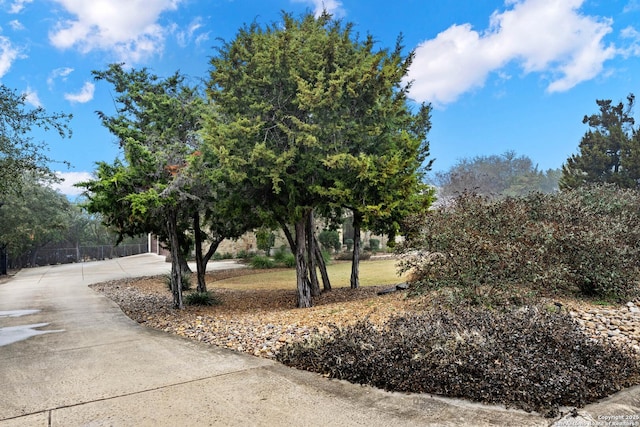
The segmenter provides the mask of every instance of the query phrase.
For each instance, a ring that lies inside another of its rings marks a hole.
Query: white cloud
[[[33,0],[15,0],[9,7],[9,13],[16,14],[21,12],[24,8],[26,4],[32,3]]]
[[[13,20],[9,22],[9,26],[15,31],[20,31],[25,29],[24,25],[18,20]]]
[[[64,98],[69,101],[73,103],[85,103],[90,101],[93,99],[95,88],[95,84],[89,82],[85,82],[80,92],[74,94],[66,93],[64,94]]]
[[[73,185],[77,183],[94,179],[93,175],[88,172],[56,172],[56,176],[64,181],[52,184],[52,188],[67,196],[77,196],[83,193],[83,189],[75,187]]]
[[[6,37],[0,35],[0,78],[4,76],[9,70],[14,61],[20,56],[19,50],[13,47],[10,40]]]
[[[55,0],[76,18],[57,23],[56,30],[50,33],[49,37],[52,44],[61,49],[76,48],[85,53],[95,50],[109,51],[114,53],[119,60],[127,62],[138,62],[147,57],[162,51],[164,45],[165,29],[157,23],[160,16],[163,12],[176,9],[182,0]]]
[[[633,56],[640,56],[640,33],[634,27],[628,26],[621,31],[621,37],[626,40],[630,42],[629,46],[623,49],[620,49],[619,52],[622,56],[626,57]]]
[[[333,15],[337,17],[341,17],[345,15],[345,12],[342,6],[342,2],[339,0],[292,0],[293,2],[300,3],[306,3],[310,4],[314,6],[314,13],[316,17],[321,15],[324,10]]]
[[[584,81],[594,78],[602,72],[604,62],[612,58],[618,53],[613,45],[604,46],[603,38],[612,31],[611,20],[582,15],[579,10],[584,0],[506,0],[505,5],[511,8],[501,13],[497,11],[491,15],[489,28],[484,32],[475,31],[469,24],[455,25],[440,33],[435,38],[421,43],[416,49],[416,56],[409,73],[409,79],[415,81],[410,94],[417,101],[427,101],[439,106],[454,102],[462,93],[483,86],[490,73],[497,72],[511,62],[517,63],[525,73],[540,73],[550,81],[547,87],[548,92],[565,91]]]
[[[47,79],[47,83],[49,87],[52,87],[57,79],[60,78],[64,81],[66,80],[66,77],[70,75],[74,70],[73,68],[67,67],[60,67],[62,68],[57,68],[52,71]]]
[[[27,88],[24,93],[25,97],[25,101],[29,104],[37,108],[42,107],[43,105],[36,91],[34,91],[31,87],[27,87]]]
[[[203,27],[202,21],[202,17],[196,17],[189,25],[186,30],[177,30],[177,26],[173,27],[176,32],[176,36],[178,44],[182,47],[186,47],[189,42],[194,38],[194,36],[199,29]],[[207,33],[196,36],[195,40],[198,45],[203,41],[208,39],[208,33]]]

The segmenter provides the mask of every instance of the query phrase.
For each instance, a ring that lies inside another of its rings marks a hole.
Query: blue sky
[[[586,129],[581,117],[597,112],[596,99],[623,101],[630,92],[640,95],[640,0],[400,0],[393,2],[378,0],[37,0],[0,0],[0,83],[25,94],[32,105],[41,105],[49,111],[72,113],[72,139],[61,140],[55,135],[35,135],[48,142],[50,158],[71,162],[72,170],[56,164],[66,181],[60,191],[72,195],[70,184],[89,175],[98,161],[113,161],[119,154],[115,140],[101,125],[94,111],[116,112],[108,83],[92,81],[91,70],[104,70],[110,62],[125,62],[132,67],[147,67],[162,77],[179,70],[197,82],[207,78],[208,60],[222,39],[231,40],[242,25],[254,21],[263,24],[278,22],[282,10],[298,15],[308,11],[319,12],[323,6],[336,16],[353,23],[360,34],[372,34],[381,48],[393,48],[398,35],[402,32],[407,50],[415,50],[416,57],[409,76],[414,82],[410,95],[415,101],[433,103],[432,130],[429,137],[435,170],[446,170],[461,158],[502,153],[510,149],[530,157],[541,169],[558,168],[575,151]]]

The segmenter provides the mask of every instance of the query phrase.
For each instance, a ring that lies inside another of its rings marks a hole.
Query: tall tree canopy
[[[186,243],[185,231],[189,226],[196,204],[194,196],[189,192],[191,183],[186,172],[188,163],[196,155],[199,144],[198,132],[200,125],[204,103],[197,90],[184,83],[184,77],[176,73],[166,78],[161,78],[144,69],[125,70],[121,64],[112,64],[106,71],[94,72],[95,79],[110,82],[118,95],[116,99],[118,113],[112,116],[102,112],[98,113],[104,125],[118,138],[124,154],[124,161],[118,159],[112,164],[102,162],[98,164],[97,179],[80,185],[86,187],[87,205],[90,212],[98,212],[102,214],[107,224],[115,228],[121,236],[152,232],[163,236],[169,244],[172,256],[172,287],[175,308],[182,308],[182,264],[186,264],[182,249]]]
[[[600,112],[589,116],[585,115],[582,122],[589,125],[589,129],[582,138],[578,147],[579,153],[569,157],[563,166],[560,188],[575,188],[588,183],[611,183],[626,188],[637,188],[640,182],[640,136],[634,126],[635,122],[632,116],[635,96],[631,93],[627,98],[626,104],[621,102],[615,105],[609,100],[596,100]]]
[[[518,156],[514,151],[508,151],[500,155],[477,156],[472,158],[463,158],[446,171],[436,173],[433,181],[438,188],[438,199],[444,201],[454,198],[465,192],[478,194],[491,198],[497,198],[505,196],[522,196],[533,191],[549,193],[557,190],[560,173],[559,169],[550,169],[546,171],[540,171],[530,158],[522,155]]]
[[[0,208],[0,252],[5,252],[13,260],[24,258],[24,265],[33,265],[38,250],[49,243],[64,240],[71,218],[73,207],[65,197],[41,182],[39,175],[27,172],[20,175],[21,185],[21,191],[17,194],[9,194]],[[2,262],[2,274],[6,274],[4,262]]]
[[[307,262],[314,258],[305,252],[315,243],[315,237],[309,232],[314,210],[332,205],[347,207],[365,216],[390,217],[399,199],[419,190],[420,174],[427,156],[428,106],[422,106],[415,115],[406,101],[407,86],[402,83],[413,56],[402,56],[400,44],[394,51],[376,48],[371,35],[361,41],[353,32],[353,25],[334,20],[326,13],[318,17],[308,14],[297,20],[284,12],[281,22],[262,28],[256,24],[242,28],[234,40],[223,44],[212,59],[208,92],[224,120],[212,121],[205,131],[205,139],[228,172],[227,176],[240,184],[248,199],[253,201],[276,223],[282,225],[286,233],[290,226],[295,231],[288,233],[290,243],[296,255],[297,267],[298,307],[306,307],[312,304],[309,274],[315,270],[307,268]]]
[[[62,113],[49,113],[42,107],[31,109],[26,105],[26,96],[19,94],[4,85],[0,85],[0,202],[8,192],[17,190],[22,182],[23,173],[37,174],[41,177],[53,178],[53,174],[48,165],[52,160],[46,155],[46,142],[34,140],[32,133],[36,127],[46,131],[52,130],[58,133],[60,137],[66,137],[71,135],[68,123],[72,116]]]

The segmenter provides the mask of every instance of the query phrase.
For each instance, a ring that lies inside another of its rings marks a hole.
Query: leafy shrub
[[[342,245],[340,241],[340,237],[338,232],[334,230],[324,230],[319,234],[318,239],[322,246],[324,250],[334,249],[336,251],[340,251]]]
[[[353,239],[345,239],[344,242],[347,247],[347,251],[350,252],[352,251],[354,243]]]
[[[182,286],[182,291],[186,291],[191,289],[192,285],[191,280],[191,274],[187,274],[183,273],[181,276]],[[172,291],[171,284],[171,276],[172,275],[168,274],[164,276],[164,281],[166,286],[168,290]]]
[[[252,252],[245,250],[241,250],[236,254],[236,258],[244,260],[250,260],[257,255],[253,252]]]
[[[194,292],[190,293],[185,296],[185,305],[207,306],[218,305],[222,303],[217,296],[210,291],[205,292]]]
[[[261,228],[256,231],[257,248],[265,252],[266,256],[270,255],[271,248],[272,248],[275,242],[275,235],[270,229]]]
[[[254,256],[254,257],[250,259],[250,266],[253,268],[260,269],[264,269],[273,268],[276,266],[276,262],[272,259],[270,257],[264,256]]]
[[[638,294],[637,284],[640,248],[636,243],[640,237],[640,196],[636,191],[619,189],[609,186],[583,188],[555,194],[535,194],[520,198],[510,198],[494,201],[472,194],[463,194],[450,206],[418,215],[407,221],[406,240],[399,247],[399,252],[406,255],[401,263],[403,271],[411,271],[414,288],[452,287],[479,298],[523,285],[545,292],[573,293],[612,300],[631,298]]]
[[[233,256],[230,252],[226,252],[221,254],[217,252],[215,254],[214,252],[213,259],[215,260],[232,259],[233,257]]]
[[[296,266],[296,259],[294,254],[288,253],[287,255],[286,253],[282,260],[278,261],[280,262],[278,263],[287,268],[295,268]]]
[[[369,245],[370,249],[374,252],[378,251],[380,248],[380,240],[378,239],[370,239],[369,241]]]
[[[296,266],[295,255],[290,252],[286,251],[287,250],[282,248],[274,254],[274,260],[278,266],[280,266],[288,268],[292,268]]]
[[[338,260],[347,261],[351,261],[353,257],[353,252],[341,252],[341,253],[334,255],[334,259]],[[359,258],[362,261],[369,260],[371,257],[373,255],[369,252],[361,252]]]
[[[399,316],[391,319],[382,327],[363,321],[343,329],[336,327],[330,335],[315,335],[303,342],[283,347],[277,355],[278,360],[287,365],[320,373],[329,377],[401,392],[432,393],[515,407],[528,411],[537,411],[549,416],[557,415],[559,406],[582,406],[637,383],[640,378],[640,363],[630,351],[592,340],[580,331],[568,315],[548,312],[544,308],[524,307],[517,310],[498,313],[485,310],[465,309]]]

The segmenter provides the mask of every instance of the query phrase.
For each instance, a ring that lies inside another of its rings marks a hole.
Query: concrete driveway
[[[326,426],[519,426],[550,425],[551,421],[532,414],[462,401],[428,396],[391,393],[338,381],[327,380],[311,373],[293,370],[271,361],[191,341],[145,328],[127,318],[113,302],[88,288],[89,284],[126,277],[161,274],[170,271],[163,257],[147,254],[108,261],[24,269],[0,289],[0,426]],[[212,263],[212,268],[228,268],[230,264]]]

